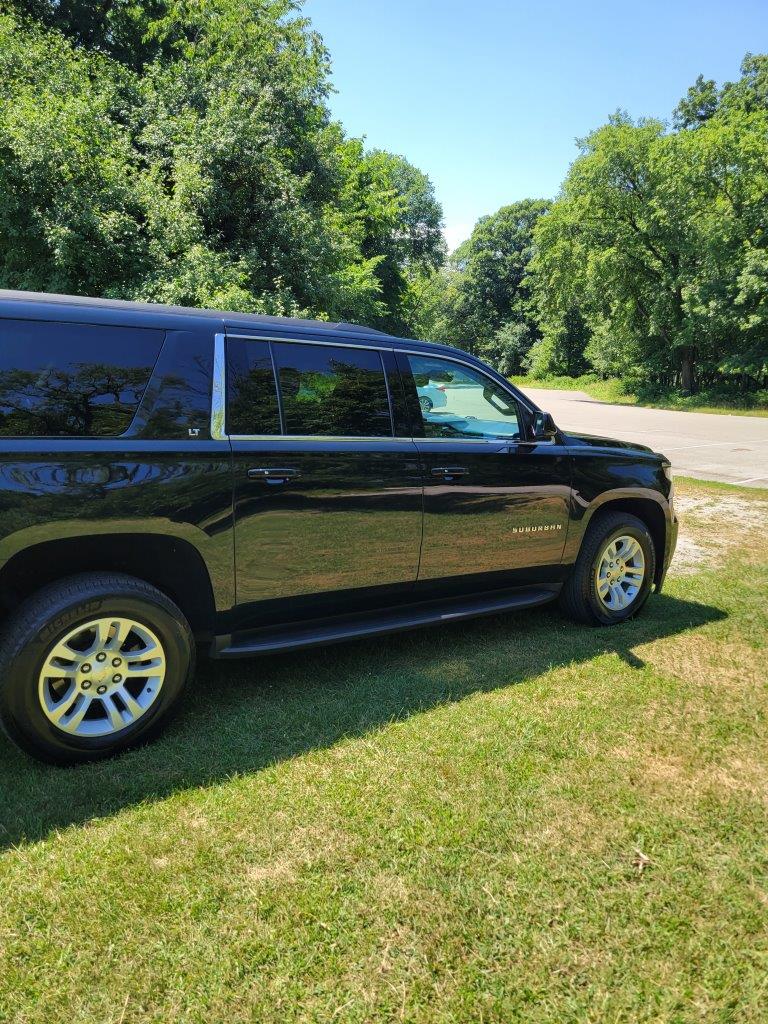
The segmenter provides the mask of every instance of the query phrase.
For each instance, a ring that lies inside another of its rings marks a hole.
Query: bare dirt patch
[[[768,526],[768,501],[761,499],[748,499],[738,495],[700,491],[687,487],[685,493],[676,496],[675,503],[680,520],[680,534],[677,548],[670,570],[670,574],[685,575],[720,564],[729,551],[740,544],[748,554],[750,538],[757,533],[764,536]]]

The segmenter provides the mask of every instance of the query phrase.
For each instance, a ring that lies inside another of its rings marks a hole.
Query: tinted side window
[[[129,426],[149,380],[163,341],[163,331],[136,328],[10,320],[1,320],[0,325],[0,436],[113,436],[122,434]]]
[[[211,418],[211,393],[213,362],[213,339],[210,332],[201,330],[195,332],[170,330],[166,334],[165,341],[140,407],[130,429],[131,436],[150,438],[190,438],[190,431],[198,431],[197,436],[208,436]]]
[[[272,343],[281,394],[285,431],[288,435],[365,436],[392,436],[392,426],[387,386],[381,357],[378,351],[339,346],[286,343]]]
[[[236,435],[279,435],[281,431],[278,402],[269,342],[256,340],[227,339],[227,432]]]
[[[521,434],[519,410],[515,399],[491,379],[473,368],[438,357],[409,355],[408,359],[416,386],[425,437],[470,438],[505,438],[520,440]]]

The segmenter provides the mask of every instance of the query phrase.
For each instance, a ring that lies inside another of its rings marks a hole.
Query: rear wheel
[[[655,574],[655,551],[652,538],[645,524],[638,518],[628,513],[606,511],[595,516],[588,529],[572,573],[561,591],[560,604],[566,614],[577,621],[595,625],[612,625],[627,619],[638,613],[649,596]]]
[[[0,720],[8,735],[23,749],[39,759],[58,764],[75,763],[103,758],[155,737],[174,713],[194,668],[194,644],[189,625],[178,607],[164,594],[143,581],[122,574],[93,574],[76,576],[46,587],[23,603],[7,623],[0,647]]]

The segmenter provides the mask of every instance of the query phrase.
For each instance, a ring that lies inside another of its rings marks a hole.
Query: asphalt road
[[[562,429],[638,442],[666,455],[680,475],[768,488],[768,418],[682,412],[601,403],[582,392],[536,389],[523,389],[539,406],[550,413]]]

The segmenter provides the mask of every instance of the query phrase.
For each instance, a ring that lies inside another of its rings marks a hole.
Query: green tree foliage
[[[427,285],[421,284],[420,292],[427,307],[420,325],[425,336],[433,340],[452,343],[483,356],[506,372],[519,372],[528,351],[538,335],[526,273],[532,253],[533,232],[536,223],[546,212],[549,205],[546,200],[524,200],[509,205],[478,221],[470,237],[452,254],[448,266]]]
[[[346,206],[353,211],[353,219],[347,218],[346,231],[355,233],[362,256],[371,262],[380,288],[379,297],[387,312],[380,318],[379,325],[399,333],[408,332],[414,314],[411,290],[414,281],[430,275],[444,263],[445,250],[441,227],[442,211],[429,178],[403,157],[379,150],[364,152],[361,143],[355,140],[349,144],[350,168],[347,186]]]
[[[554,325],[539,339],[532,345],[525,361],[526,367],[533,377],[545,377],[551,374],[576,377],[586,372],[590,367],[584,352],[591,335],[580,310],[576,305],[565,309],[561,317],[556,318]]]
[[[676,110],[674,132],[655,120],[634,121],[619,113],[581,143],[581,155],[573,164],[557,201],[535,229],[536,253],[531,265],[543,339],[531,356],[538,369],[561,370],[569,361],[563,358],[563,338],[585,341],[584,354],[600,372],[617,374],[641,384],[676,385],[686,393],[727,377],[743,386],[758,386],[768,373],[768,331],[766,295],[768,289],[768,57],[746,57],[741,79],[717,92],[713,83],[700,77]],[[574,311],[579,311],[579,339],[573,339]]]
[[[441,213],[428,178],[402,158],[381,152],[366,153],[358,140],[347,139],[328,113],[329,61],[327,52],[293,0],[117,0],[109,5],[90,0],[15,0],[15,13],[0,18],[0,282],[3,286],[117,296],[278,313],[303,313],[394,326],[407,322],[410,278],[442,263]]]
[[[712,117],[716,111],[719,103],[719,96],[715,80],[709,79],[705,80],[703,75],[699,75],[694,85],[689,88],[685,97],[680,101],[673,114],[673,126],[678,129],[695,127]]]

